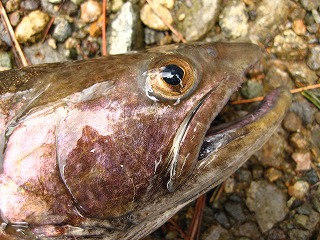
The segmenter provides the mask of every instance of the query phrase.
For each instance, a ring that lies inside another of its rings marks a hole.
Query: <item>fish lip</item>
[[[254,111],[239,119],[212,127],[207,130],[206,135],[202,144],[198,159],[201,160],[213,153],[215,153],[220,149],[227,145],[230,142],[237,138],[241,137],[247,133],[243,131],[237,131],[240,129],[256,121],[270,111],[276,103],[277,98],[280,93],[281,88],[277,88],[268,94]]]

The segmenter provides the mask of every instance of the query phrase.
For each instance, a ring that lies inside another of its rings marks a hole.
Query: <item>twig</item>
[[[42,39],[42,43],[44,42],[52,25],[56,17],[57,16],[53,16],[47,26],[43,37]],[[58,14],[62,7],[65,2],[65,0],[63,0],[59,6],[58,9],[57,14]]]
[[[0,3],[0,11],[2,18],[4,22],[5,27],[10,36],[12,43],[13,48],[14,48],[17,53],[19,57],[20,62],[22,66],[27,66],[29,65],[23,52],[17,40],[16,40],[14,32],[7,15],[3,5],[1,0]]]
[[[260,101],[262,101],[264,99],[263,95],[262,97],[258,97],[249,99],[245,99],[234,101],[231,102],[232,105],[242,104],[255,102]],[[306,87],[296,88],[297,89],[292,89],[290,92],[294,94],[295,93],[296,93],[312,89],[319,88],[320,88],[320,84],[314,84],[316,85],[311,85]]]
[[[200,229],[202,220],[203,212],[203,211],[205,204],[206,195],[204,194],[197,199],[195,209],[194,216],[193,214],[192,222],[189,228],[189,239],[195,240],[193,239],[199,239],[200,235]]]
[[[160,15],[156,8],[155,4],[150,0],[146,0],[152,9],[156,14],[170,30],[178,37],[181,42],[185,43],[187,42],[181,33],[180,33],[168,22],[167,22],[165,18]]]
[[[175,230],[179,232],[180,236],[185,239],[188,238],[188,237],[180,227],[174,220],[170,219],[167,221],[172,225]]]
[[[108,55],[107,52],[106,34],[106,10],[107,6],[106,1],[108,0],[103,0],[103,11],[102,15],[103,13],[102,28],[102,54],[103,56],[107,56]]]

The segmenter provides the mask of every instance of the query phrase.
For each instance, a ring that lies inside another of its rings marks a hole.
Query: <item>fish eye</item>
[[[161,56],[161,58],[156,60],[150,64],[148,71],[144,73],[146,76],[146,90],[147,94],[150,98],[155,99],[161,101],[173,100],[177,101],[188,96],[191,91],[194,87],[196,78],[196,72],[189,61],[183,57],[171,55]]]
[[[162,79],[167,83],[171,85],[177,85],[182,83],[182,80],[184,76],[184,72],[182,68],[181,69],[178,65],[172,64],[168,64],[170,65],[165,66],[162,71],[161,74]]]

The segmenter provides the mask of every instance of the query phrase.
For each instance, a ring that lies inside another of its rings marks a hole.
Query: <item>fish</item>
[[[234,172],[256,151],[265,143],[280,124],[291,103],[291,94],[286,88],[278,88],[269,93],[254,112],[236,121],[215,126],[210,125],[243,82],[246,71],[260,60],[262,53],[258,46],[250,43],[192,43],[167,45],[131,53],[71,62],[43,64],[0,72],[0,124],[1,140],[0,189],[0,239],[139,239],[153,232],[184,206],[223,181]]]

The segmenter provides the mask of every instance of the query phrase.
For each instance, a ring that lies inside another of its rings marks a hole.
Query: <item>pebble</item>
[[[237,227],[232,229],[235,235],[239,237],[246,237],[250,239],[259,239],[259,238],[261,235],[259,228],[256,224],[257,223],[251,222],[245,222]],[[237,239],[239,239],[238,237]]]
[[[316,112],[318,113],[315,113],[315,119],[318,125],[320,125],[320,112]]]
[[[240,203],[237,203],[232,201],[228,201],[224,204],[224,208],[228,214],[229,215],[238,221],[239,221],[243,222],[246,218],[246,217],[243,211],[242,207]]]
[[[22,10],[31,11],[38,9],[40,5],[40,1],[38,0],[24,0],[26,1],[22,1],[20,5],[20,6]]]
[[[318,0],[300,0],[300,1],[302,5],[306,10],[310,11],[314,9],[316,9],[320,7],[320,1]]]
[[[320,45],[317,45],[310,48],[310,51],[308,55],[307,62],[308,67],[313,70],[319,70],[320,68]]]
[[[47,43],[45,44],[38,43],[33,45],[29,47],[24,47],[24,51],[26,55],[33,65],[38,64],[44,63],[61,62],[66,61],[67,59],[64,55],[59,53],[49,46]]]
[[[70,1],[77,5],[79,5],[85,1],[83,0],[72,0]]]
[[[55,4],[59,4],[63,1],[61,0],[48,0],[50,3]]]
[[[253,42],[258,43],[260,42],[263,43],[268,39],[272,39],[274,35],[278,32],[278,26],[286,19],[289,12],[289,1],[287,0],[269,1],[271,0],[262,0],[259,4],[257,8],[256,14],[257,16],[249,32],[249,37]]]
[[[294,32],[298,35],[302,35],[302,36],[306,34],[306,27],[302,19],[297,19],[293,21],[293,25],[292,27]]]
[[[96,21],[102,13],[102,7],[100,3],[94,0],[89,0],[81,4],[81,14],[80,19],[85,23],[90,23]]]
[[[268,232],[268,238],[266,239],[273,240],[279,240],[286,239],[287,237],[284,231],[278,228],[273,228],[269,231]]]
[[[307,53],[307,45],[303,39],[303,38],[297,35],[293,30],[289,29],[288,29],[277,35],[274,39],[274,44],[271,50],[271,52],[275,54],[276,56],[282,60],[289,60],[291,61],[303,59],[306,57]]]
[[[227,239],[232,239],[232,237],[230,233],[225,229],[223,228],[219,225],[213,225],[203,234],[202,239],[207,240],[220,240],[224,239],[229,240]]]
[[[295,101],[291,104],[290,111],[295,112],[300,118],[305,125],[312,123],[314,120],[314,115],[316,111],[312,105],[306,100],[303,98],[301,99],[298,100],[300,101]]]
[[[258,97],[263,95],[263,87],[261,83],[261,82],[254,81],[252,80],[247,80],[242,86],[240,90],[241,94],[246,98],[248,99]]]
[[[295,132],[297,133],[292,133],[289,138],[290,143],[294,148],[304,150],[308,150],[308,149],[310,145],[309,140],[307,136],[305,136],[305,134],[301,132]]]
[[[175,26],[180,33],[184,36],[187,41],[196,41],[200,39],[206,35],[212,28],[216,22],[219,16],[221,5],[221,0],[190,0],[186,1],[181,1],[181,4],[177,6],[174,17],[175,17]]]
[[[308,236],[309,236],[308,232],[303,230],[297,229],[292,229],[288,231],[289,239],[292,240],[305,240],[309,239]]]
[[[288,64],[287,68],[295,83],[296,87],[302,87],[311,85],[315,84],[318,79],[318,78],[315,72],[309,69],[307,65],[303,62],[294,62],[296,63],[292,63]]]
[[[298,115],[297,114],[293,112],[289,112],[285,117],[282,123],[282,125],[286,131],[291,132],[298,132],[302,126],[302,122]]]
[[[296,162],[296,169],[297,171],[301,171],[310,170],[311,168],[311,157],[310,152],[296,152],[291,155],[292,159]]]
[[[15,11],[19,9],[20,5],[20,0],[8,0],[5,4],[5,8],[7,13],[10,13]]]
[[[72,32],[72,30],[71,26],[67,20],[63,18],[56,18],[55,21],[55,25],[52,36],[55,39],[59,42],[64,42],[67,38],[71,36]]]
[[[273,182],[281,178],[282,178],[283,175],[282,172],[274,168],[268,168],[265,172],[265,177],[270,181],[268,182]]]
[[[12,12],[9,16],[9,18],[10,22],[13,27],[17,26],[20,21],[21,17],[20,12],[18,11],[14,11],[16,12]]]
[[[90,36],[94,37],[98,37],[102,35],[102,30],[103,20],[103,16],[101,15],[98,20],[92,23],[89,28],[88,31],[90,35]]]
[[[219,16],[219,24],[221,28],[222,32],[226,37],[226,38],[231,39],[243,38],[247,36],[249,27],[248,24],[248,16],[246,11],[246,7],[244,3],[240,1],[236,1],[235,0],[231,1],[228,1],[222,12]]]
[[[271,66],[268,70],[268,71],[263,82],[263,86],[266,91],[268,92],[282,86],[286,86],[291,89],[291,85],[293,85],[290,77],[288,73],[284,70],[276,66]]]
[[[308,182],[302,180],[298,180],[292,185],[288,187],[288,194],[291,196],[296,198],[300,200],[304,200],[306,196],[309,191],[309,188],[310,186]]]
[[[1,71],[11,69],[12,67],[12,63],[11,58],[9,53],[7,52],[0,51],[0,67]]]
[[[169,29],[164,23],[153,10],[149,4],[145,4],[142,8],[140,12],[140,18],[143,23],[147,26],[152,29],[158,30],[160,31],[169,30]],[[165,20],[167,23],[172,24],[173,23],[173,19],[170,12],[167,8],[163,6],[158,4],[154,4],[155,7],[160,16],[162,16]]]
[[[230,228],[231,226],[230,222],[229,221],[227,216],[224,211],[219,211],[215,213],[214,216],[217,222],[222,225],[222,226],[226,228]]]
[[[118,54],[125,53],[129,51],[136,50],[142,48],[143,44],[142,29],[142,25],[139,16],[139,10],[137,6],[130,2],[126,2],[121,8],[117,15],[109,25],[108,28],[108,52],[111,54]]]
[[[41,33],[46,27],[50,19],[48,15],[45,13],[38,10],[37,10],[30,13],[22,19],[22,20],[17,26],[15,30],[15,35],[19,43],[23,43],[30,42],[34,43],[35,42],[40,38],[42,38]]]
[[[251,211],[255,212],[256,217],[260,228],[262,232],[265,232],[272,228],[277,222],[283,220],[287,213],[288,213],[288,209],[286,205],[286,194],[281,190],[274,185],[262,180],[262,181],[252,181],[250,187],[247,193],[246,203]]]

